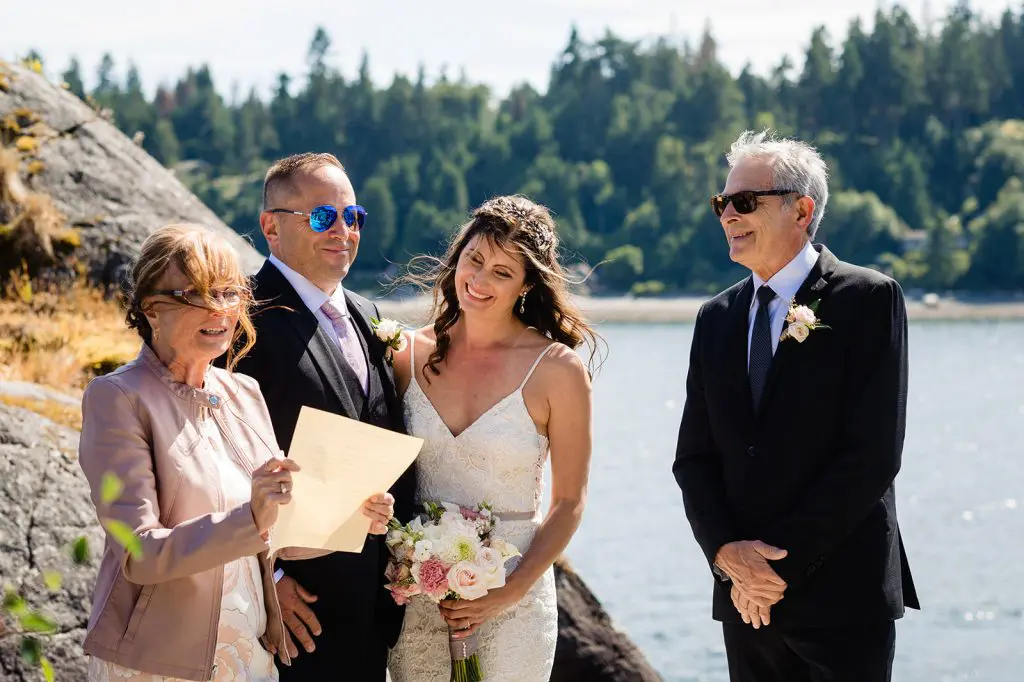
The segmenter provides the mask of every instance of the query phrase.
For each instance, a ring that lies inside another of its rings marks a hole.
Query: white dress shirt
[[[343,288],[340,282],[333,293],[329,295],[312,283],[302,275],[292,269],[275,256],[271,254],[268,259],[281,273],[291,285],[309,310],[314,314],[320,326],[335,344],[340,346],[340,338],[330,318],[325,314],[321,308],[327,301],[331,301],[344,316],[349,327],[349,333],[353,335],[357,333],[348,314],[348,310]]]
[[[791,301],[805,281],[816,263],[820,255],[809,240],[800,252],[784,267],[766,282],[759,277],[756,273],[752,273],[754,293],[749,311],[748,328],[747,360],[749,365],[751,339],[757,310],[759,305],[757,292],[762,285],[767,284],[777,295],[768,306],[771,326],[772,351],[773,355],[777,349]]]

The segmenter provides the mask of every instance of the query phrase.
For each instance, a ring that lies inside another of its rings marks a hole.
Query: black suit
[[[370,318],[380,316],[375,306],[363,297],[346,291],[345,298],[367,360],[369,387],[366,395],[339,350],[281,272],[268,261],[254,278],[253,286],[258,305],[253,321],[257,331],[257,344],[235,369],[257,379],[267,403],[280,447],[287,453],[301,407],[305,405],[360,420],[386,429],[405,432],[392,369],[384,359],[385,346],[371,333]],[[319,599],[311,605],[324,631],[314,639],[317,649],[311,654],[302,650],[290,666],[279,666],[282,680],[362,680],[382,682],[385,678],[387,650],[398,638],[404,612],[383,588],[388,552],[382,536],[369,536],[361,554],[333,553],[317,559],[277,562],[286,573]],[[396,518],[412,517],[416,470],[410,468],[390,490],[396,500]]]
[[[685,404],[673,469],[694,535],[711,565],[721,545],[738,540],[760,540],[788,551],[788,556],[771,565],[789,585],[783,600],[771,609],[771,624],[757,632],[743,623],[730,598],[730,583],[715,578],[713,617],[725,623],[727,648],[734,680],[886,679],[866,669],[851,673],[855,667],[828,637],[846,627],[839,640],[858,650],[865,667],[873,656],[864,647],[885,647],[875,657],[891,658],[890,628],[906,607],[919,608],[897,523],[893,482],[900,467],[907,395],[907,335],[905,302],[898,283],[876,272],[841,262],[822,246],[820,257],[794,299],[800,306],[819,301],[817,317],[831,329],[814,329],[802,344],[791,338],[779,342],[756,415],[752,405],[747,362],[749,312],[754,292],[750,276],[706,303],[699,312],[692,343]],[[766,654],[791,658],[773,675],[742,659]]]

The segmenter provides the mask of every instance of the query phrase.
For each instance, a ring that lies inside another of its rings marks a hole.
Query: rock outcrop
[[[84,476],[76,462],[78,433],[26,410],[0,405],[0,589],[12,588],[24,598],[30,608],[39,610],[56,623],[57,634],[42,636],[44,654],[52,664],[59,682],[86,680],[86,662],[81,649],[88,620],[98,555],[102,547],[102,537]],[[36,682],[42,679],[39,669],[26,663],[21,654],[22,639],[12,619],[0,615],[0,678],[6,682]],[[76,539],[86,536],[92,555],[82,564],[76,564],[70,557]],[[60,587],[52,590],[45,584],[48,571],[60,572]]]
[[[143,239],[155,228],[170,222],[198,222],[225,235],[234,243],[248,271],[255,271],[263,259],[250,243],[225,224],[200,201],[176,177],[84,101],[23,65],[0,62],[0,141],[6,153],[18,155],[22,188],[15,185],[13,192],[48,197],[64,220],[61,240],[95,279],[110,283],[118,276],[118,270],[136,254]],[[19,210],[38,206],[18,206],[18,196],[5,198],[0,190],[0,225],[14,225]]]
[[[555,563],[556,588],[559,612],[559,631],[554,668],[550,682],[661,682],[662,678],[650,665],[638,647],[622,632],[616,629],[600,602],[564,559]]]

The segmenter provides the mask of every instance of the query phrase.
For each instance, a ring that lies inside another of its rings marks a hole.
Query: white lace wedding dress
[[[492,407],[458,435],[453,435],[425,394],[414,376],[402,402],[408,432],[425,440],[417,461],[418,478],[417,505],[425,501],[446,501],[470,507],[488,501],[496,513],[532,512],[532,520],[499,521],[495,533],[526,554],[541,519],[542,472],[548,453],[548,440],[539,434],[527,410],[521,391],[552,344],[541,353],[518,388]],[[547,682],[550,678],[557,637],[557,609],[553,571],[549,569],[521,602],[479,628],[479,658],[484,678],[489,682]],[[449,682],[450,672],[448,629],[435,604],[419,596],[407,605],[402,634],[388,662],[392,682]]]

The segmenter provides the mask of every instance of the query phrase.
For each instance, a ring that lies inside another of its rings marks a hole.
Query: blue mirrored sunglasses
[[[335,223],[338,217],[338,209],[331,205],[319,205],[308,213],[279,208],[267,210],[271,213],[279,213],[297,215],[307,218],[310,226],[313,231],[320,233],[330,229]],[[345,226],[352,230],[359,231],[364,227],[367,212],[361,205],[351,205],[344,208],[342,212],[342,216]]]

